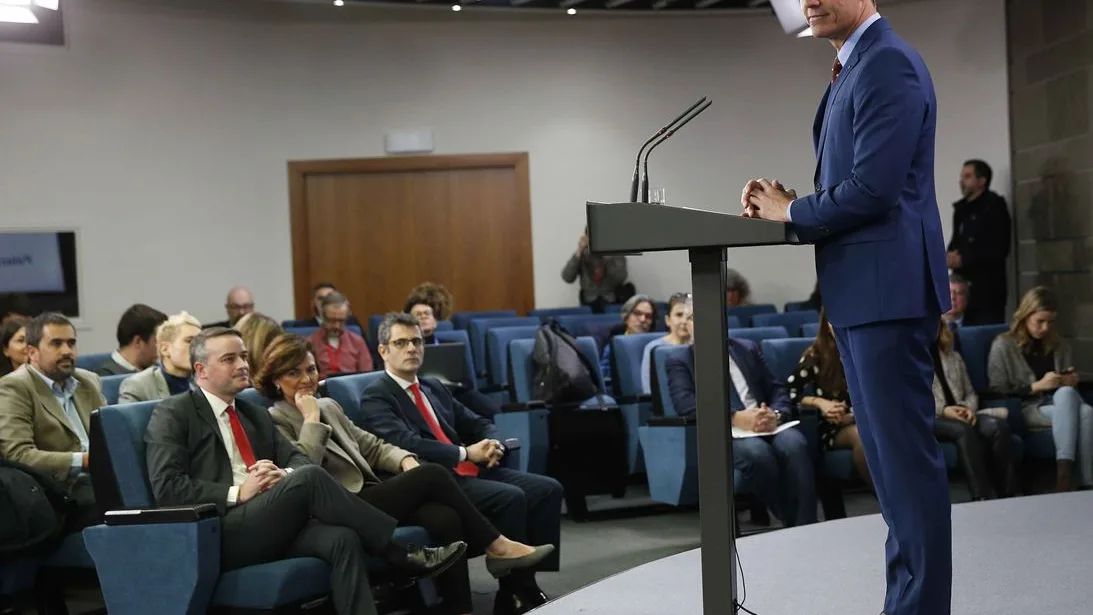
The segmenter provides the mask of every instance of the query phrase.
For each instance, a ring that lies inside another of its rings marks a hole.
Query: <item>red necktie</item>
[[[339,352],[341,347],[341,343],[336,349],[332,344],[330,344],[329,337],[325,342],[328,354],[328,367],[327,372],[330,374],[340,373],[340,361]]]
[[[415,382],[410,387],[414,397],[416,405],[423,418],[429,426],[435,438],[439,441],[448,444],[452,444],[451,440],[447,437],[439,424],[437,419],[429,410],[426,405],[420,390],[420,384]],[[480,473],[477,465],[469,461],[462,461],[455,467],[455,473],[462,476],[476,476]]]
[[[252,447],[240,421],[233,405],[229,405],[226,410],[228,415],[231,429],[234,441],[242,459],[248,469],[254,465],[256,461]]]
[[[594,283],[598,286],[603,280],[605,271],[605,267],[602,261],[597,261],[593,268],[593,277]]]
[[[836,58],[832,67],[832,74],[831,83],[834,84],[840,74],[843,67],[841,63],[837,57]]]

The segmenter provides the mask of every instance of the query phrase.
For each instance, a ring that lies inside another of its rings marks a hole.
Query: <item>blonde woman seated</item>
[[[159,360],[157,364],[124,379],[119,390],[119,403],[128,403],[157,400],[188,391],[190,387],[192,371],[189,352],[191,340],[201,331],[201,324],[195,317],[184,311],[171,316],[156,329],[156,341]]]
[[[934,434],[940,442],[950,442],[956,445],[960,464],[968,482],[972,500],[980,500],[1012,496],[1015,492],[1015,470],[1012,452],[1011,432],[1006,421],[1006,408],[990,408],[979,411],[978,400],[961,354],[954,350],[954,338],[946,322],[940,320],[938,342],[934,350],[935,371],[933,384],[936,412]]]
[[[815,408],[820,411],[819,435],[825,450],[851,449],[855,470],[871,490],[873,485],[861,440],[852,410],[846,378],[834,335],[833,329],[828,320],[825,311],[820,309],[820,324],[816,339],[803,354],[795,370],[786,380],[790,400],[798,405]]]
[[[319,379],[315,357],[307,340],[292,334],[278,337],[266,350],[262,369],[255,378],[257,389],[269,399],[276,400],[270,412],[278,429],[315,463],[321,465],[345,488],[403,524],[423,526],[440,545],[465,539],[471,550],[485,552],[487,570],[497,579],[533,567],[553,551],[553,545],[533,547],[513,541],[502,535],[470,502],[447,469],[435,464],[420,464],[416,456],[382,440],[352,423],[333,399],[315,397]],[[435,579],[448,614],[468,614],[473,610],[466,558],[462,559]],[[395,475],[384,481],[380,475]]]
[[[284,334],[284,330],[278,322],[270,317],[257,312],[250,312],[238,320],[233,327],[240,333],[244,341],[244,345],[248,352],[248,361],[251,375],[259,373],[266,348],[276,339]]]
[[[1036,287],[1026,293],[1014,315],[1009,331],[998,336],[991,345],[988,363],[989,388],[992,393],[1021,398],[1025,421],[1030,429],[1051,429],[1056,450],[1056,489],[1065,492],[1072,488],[1072,475],[1076,469],[1080,488],[1093,487],[1093,408],[1084,402],[1078,391],[1079,377],[1071,361],[1071,348],[1059,335],[1054,326],[1058,305],[1052,292],[1045,287]]]

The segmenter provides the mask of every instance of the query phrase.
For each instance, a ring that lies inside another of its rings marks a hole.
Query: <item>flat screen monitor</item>
[[[68,230],[0,230],[0,317],[8,313],[32,315],[47,311],[57,311],[73,318],[79,317],[79,295],[76,244],[76,232]]]

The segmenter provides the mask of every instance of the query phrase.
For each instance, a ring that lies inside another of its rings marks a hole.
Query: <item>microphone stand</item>
[[[642,155],[647,147],[667,132],[674,126],[682,120],[690,113],[702,104],[707,101],[707,97],[704,96],[672,121],[663,127],[643,144],[637,155],[631,189],[630,198],[630,202],[637,202],[639,194],[639,173],[641,169],[641,165]],[[645,195],[643,202],[648,202],[647,190]]]
[[[641,185],[641,203],[648,203],[649,195],[648,160],[653,150],[676,133],[677,131],[703,112],[712,105],[712,101],[708,101],[700,107],[696,111],[694,107],[685,114],[686,116],[680,123],[665,134],[649,148],[645,156],[644,164],[642,172]]]

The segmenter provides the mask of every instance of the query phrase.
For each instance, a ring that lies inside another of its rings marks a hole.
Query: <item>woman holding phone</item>
[[[277,428],[315,463],[321,465],[344,487],[404,524],[423,526],[434,540],[442,544],[464,539],[472,551],[485,553],[486,568],[497,579],[534,567],[553,551],[553,545],[533,547],[507,539],[474,507],[447,469],[435,464],[420,464],[416,456],[359,428],[348,419],[337,402],[331,399],[315,399],[319,378],[314,355],[308,340],[295,335],[282,335],[267,347],[255,380],[257,389],[275,404],[269,410]],[[437,588],[444,600],[445,613],[456,615],[472,613],[471,593],[466,558],[462,559],[436,578]],[[379,474],[394,475],[382,481]]]
[[[1041,286],[1032,289],[1024,295],[1014,315],[1009,331],[998,336],[991,345],[988,364],[989,388],[995,394],[1021,398],[1025,421],[1031,429],[1051,429],[1056,449],[1056,487],[1058,491],[1068,491],[1073,488],[1072,477],[1076,469],[1080,488],[1093,488],[1093,407],[1084,402],[1078,391],[1079,377],[1071,361],[1071,348],[1059,335],[1054,326],[1057,310],[1057,300],[1049,289]]]

